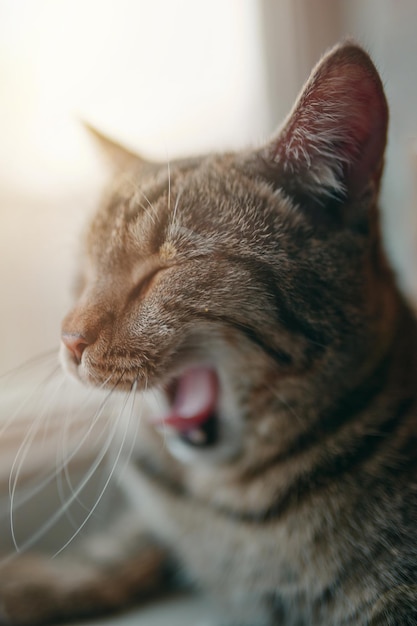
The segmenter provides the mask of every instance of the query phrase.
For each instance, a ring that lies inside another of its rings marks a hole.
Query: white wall
[[[0,275],[0,372],[16,365],[29,356],[58,343],[60,318],[69,302],[68,289],[71,262],[76,250],[76,234],[83,216],[96,197],[101,180],[96,155],[74,119],[81,116],[151,157],[165,160],[179,155],[245,145],[264,138],[268,125],[258,7],[257,0],[174,0],[0,0]]]

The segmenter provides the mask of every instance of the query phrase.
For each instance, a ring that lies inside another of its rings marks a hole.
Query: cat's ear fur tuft
[[[296,187],[296,191],[309,195],[337,197],[344,196],[358,196],[373,183],[377,189],[382,171],[388,121],[388,109],[381,81],[377,71],[367,53],[354,43],[346,42],[333,49],[319,62],[297,100],[293,109],[276,136],[261,151],[262,158],[266,161],[277,182],[286,187]]]
[[[121,144],[110,138],[88,122],[82,119],[82,125],[97,147],[100,153],[104,158],[108,166],[116,173],[123,172],[133,168],[138,169],[141,165],[145,164],[145,160],[141,157]]]

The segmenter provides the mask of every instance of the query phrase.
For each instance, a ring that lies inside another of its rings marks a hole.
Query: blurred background
[[[76,255],[78,229],[97,200],[106,175],[94,149],[78,123],[83,118],[148,157],[166,160],[182,155],[245,146],[263,141],[283,119],[311,68],[327,48],[347,35],[353,36],[370,51],[382,75],[391,108],[390,136],[383,193],[384,229],[389,250],[405,289],[416,297],[417,220],[415,178],[417,171],[417,37],[417,3],[413,0],[139,0],[0,0],[0,374],[39,352],[58,344],[60,320],[69,303],[70,274]]]

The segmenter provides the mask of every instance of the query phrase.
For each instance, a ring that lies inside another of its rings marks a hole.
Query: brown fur
[[[377,201],[387,129],[387,107],[380,79],[365,51],[348,42],[329,53],[319,65],[277,136],[260,150],[214,156],[171,164],[171,169],[126,158],[123,173],[89,227],[84,246],[77,303],[62,325],[65,336],[82,336],[87,344],[80,366],[67,353],[64,360],[84,383],[162,388],[187,365],[205,360],[216,365],[221,383],[220,419],[235,421],[235,449],[224,457],[196,452],[188,464],[173,459],[152,427],[145,423],[139,440],[137,484],[144,526],[190,574],[193,580],[219,597],[231,624],[257,626],[277,624],[319,626],[417,624],[417,408],[417,325],[398,290],[382,250],[378,220]],[[19,619],[2,589],[6,609],[12,622],[37,623],[43,619]],[[59,603],[51,604],[51,616],[67,613]],[[97,612],[107,605],[97,600]]]

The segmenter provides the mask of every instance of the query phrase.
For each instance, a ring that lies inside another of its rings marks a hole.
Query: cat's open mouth
[[[212,368],[204,366],[196,366],[187,369],[177,378],[170,382],[166,389],[167,396],[169,401],[169,409],[166,414],[152,421],[160,427],[174,431],[185,443],[198,447],[204,447],[211,446],[217,443],[219,434],[217,410],[219,391],[219,382],[217,374]]]

